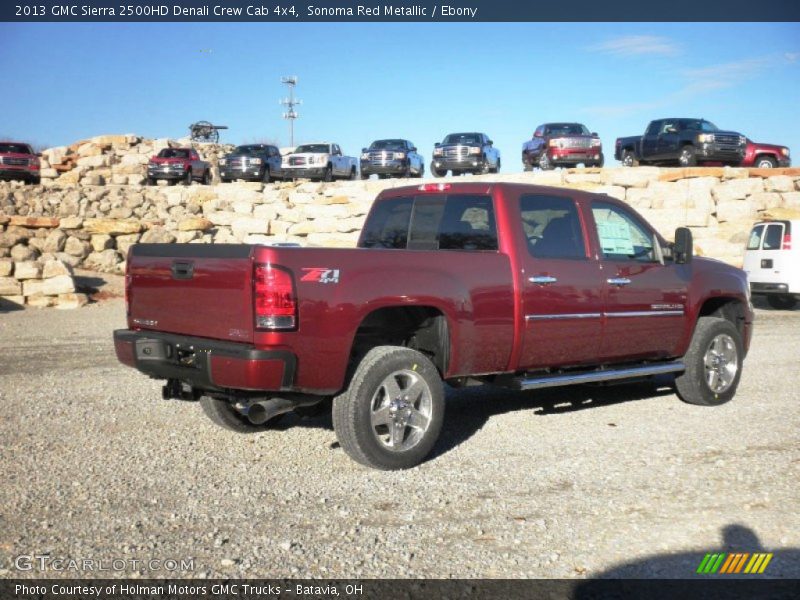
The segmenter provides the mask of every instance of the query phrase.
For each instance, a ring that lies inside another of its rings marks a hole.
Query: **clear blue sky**
[[[0,135],[54,146],[105,133],[134,133],[150,137],[181,137],[191,122],[202,119],[230,126],[221,139],[233,143],[271,139],[288,146],[288,127],[277,101],[286,94],[280,76],[298,75],[297,95],[304,101],[296,125],[295,142],[326,140],[338,142],[352,155],[377,137],[404,137],[414,141],[429,161],[433,144],[451,131],[476,130],[488,133],[504,156],[504,171],[520,171],[519,149],[538,123],[559,120],[581,121],[603,137],[608,163],[616,136],[640,134],[650,119],[668,116],[703,116],[723,128],[736,129],[758,141],[790,145],[794,164],[800,164],[800,24],[545,23],[281,24],[13,24],[0,23],[0,71],[3,83],[0,98]]]

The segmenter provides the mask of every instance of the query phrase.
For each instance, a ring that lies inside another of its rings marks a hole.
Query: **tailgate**
[[[128,270],[129,328],[151,330],[224,340],[253,343],[252,245],[162,244],[138,244],[132,246],[128,258]]]

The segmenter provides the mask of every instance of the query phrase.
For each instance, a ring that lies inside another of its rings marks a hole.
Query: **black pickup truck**
[[[224,157],[219,161],[220,177],[223,182],[229,182],[235,179],[253,180],[262,181],[268,183],[282,176],[282,158],[278,148],[268,144],[250,144],[237,146],[234,151]]]
[[[693,166],[701,162],[717,162],[734,166],[739,165],[745,155],[746,137],[738,132],[720,130],[712,123],[704,119],[686,118],[666,118],[652,121],[647,128],[644,135],[618,138],[615,145],[615,158],[625,166],[634,166],[646,164],[677,164],[684,167]]]

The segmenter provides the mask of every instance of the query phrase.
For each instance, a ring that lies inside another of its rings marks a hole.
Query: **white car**
[[[317,143],[303,144],[295,148],[293,152],[283,157],[282,162],[282,174],[285,179],[302,178],[324,181],[332,181],[336,179],[358,179],[357,161],[355,157],[344,156],[339,144],[323,142]]]
[[[792,245],[792,230],[800,234],[800,220],[776,220],[763,221],[755,224],[749,236],[747,248],[745,252],[743,269],[747,272],[752,295],[764,295],[771,307],[778,309],[792,309],[797,305],[800,298],[800,241]]]

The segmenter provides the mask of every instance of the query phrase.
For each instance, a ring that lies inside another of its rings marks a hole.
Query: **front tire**
[[[353,460],[372,468],[390,470],[411,468],[420,463],[432,449],[440,433],[445,407],[443,383],[436,368],[426,356],[415,350],[394,346],[379,346],[369,351],[360,362],[346,391],[333,400],[333,424],[340,445]]]
[[[217,425],[230,431],[241,433],[254,433],[264,431],[275,425],[284,415],[279,415],[262,424],[255,424],[249,421],[247,417],[241,413],[228,401],[209,397],[210,396],[201,396],[199,402],[204,413]]]
[[[538,160],[538,165],[540,169],[544,171],[553,169],[553,165],[549,157],[545,151],[540,156]]]
[[[273,181],[273,177],[272,177],[270,168],[268,165],[264,167],[264,171],[261,178],[262,183],[267,184],[271,183]]]
[[[777,168],[777,161],[773,158],[769,156],[759,156],[755,162],[755,168]]]
[[[692,167],[697,165],[696,149],[692,146],[688,145],[682,148],[679,156],[679,162],[682,167]]]
[[[432,163],[430,168],[431,172],[434,177],[442,177],[446,175],[446,171],[438,170],[440,169],[435,168],[434,164]]]
[[[779,310],[792,310],[798,303],[798,299],[794,296],[786,294],[786,295],[781,294],[775,295],[771,294],[766,296],[768,304],[773,308]]]
[[[206,170],[204,173],[202,180],[202,184],[205,185],[211,185],[212,181],[212,176],[210,170]]]
[[[192,171],[191,169],[188,169],[185,174],[184,178],[183,179],[183,184],[187,186],[191,185],[193,180]]]
[[[740,379],[744,354],[740,333],[730,321],[716,317],[699,317],[688,351],[683,358],[687,369],[675,379],[678,396],[686,403],[704,406],[717,406],[729,401],[735,395]]]
[[[332,182],[334,178],[333,177],[332,165],[328,165],[324,173],[323,177],[323,181],[326,182]]]

